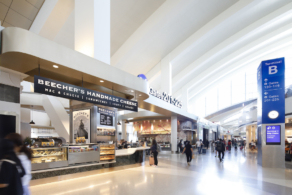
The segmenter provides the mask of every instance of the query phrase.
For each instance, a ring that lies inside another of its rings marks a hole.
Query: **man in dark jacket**
[[[221,138],[217,144],[217,150],[219,153],[219,157],[221,163],[224,158],[225,146],[225,145],[223,141],[222,140]]]

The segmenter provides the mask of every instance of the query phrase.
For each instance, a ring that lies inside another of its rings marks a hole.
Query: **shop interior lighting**
[[[59,68],[58,65],[53,65],[54,68]]]
[[[103,83],[105,81],[101,80],[99,81]]]

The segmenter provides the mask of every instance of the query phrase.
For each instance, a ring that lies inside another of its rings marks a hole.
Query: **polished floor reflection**
[[[115,195],[119,194],[124,195],[163,195],[208,194],[257,195],[262,194],[267,195],[274,194],[281,195],[292,194],[292,169],[269,169],[263,168],[257,165],[256,154],[250,153],[245,153],[241,151],[226,153],[224,162],[220,163],[213,153],[209,150],[206,154],[198,155],[196,154],[190,166],[187,165],[185,155],[177,154],[160,154],[158,167],[150,167],[147,161],[145,166],[128,166],[94,171],[32,181],[31,186],[31,191],[33,195],[44,195],[48,194],[57,195]]]

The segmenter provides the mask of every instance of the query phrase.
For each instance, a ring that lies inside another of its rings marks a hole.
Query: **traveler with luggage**
[[[158,164],[158,158],[157,160],[158,152],[158,147],[157,143],[155,139],[152,140],[152,145],[150,149],[152,154],[153,154],[154,158],[154,166],[156,167]]]
[[[185,153],[187,158],[187,162],[189,166],[192,159],[193,151],[193,150],[191,145],[189,141],[187,141],[185,145],[184,149],[182,153],[183,155]]]
[[[223,141],[222,140],[221,138],[217,144],[217,149],[219,153],[219,158],[221,163],[224,158],[225,146],[225,145]]]
[[[202,140],[201,139],[197,141],[196,144],[198,151],[199,154],[201,154],[202,144],[203,146]]]

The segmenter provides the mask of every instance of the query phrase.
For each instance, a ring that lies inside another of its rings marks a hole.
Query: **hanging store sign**
[[[175,106],[179,108],[183,107],[182,106],[182,102],[178,100],[175,98],[174,98],[170,95],[169,95],[165,92],[162,93],[162,94],[156,90],[155,90],[152,88],[150,88],[149,93],[151,95],[158,98]]]
[[[76,86],[58,81],[38,76],[34,76],[34,92],[50,95],[65,98],[70,99],[97,104],[128,110],[138,112],[138,102],[114,96],[88,89],[82,87]]]
[[[104,114],[112,116],[115,116],[115,111],[110,110],[98,107],[98,113]]]

